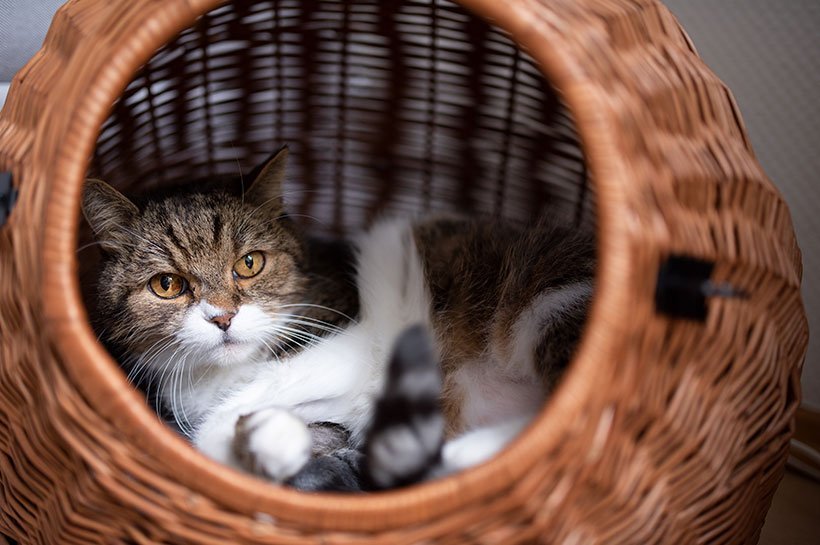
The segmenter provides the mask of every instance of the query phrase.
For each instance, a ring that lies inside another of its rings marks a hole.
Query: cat
[[[501,450],[537,413],[568,362],[578,340],[591,295],[596,259],[591,235],[544,220],[526,230],[503,220],[445,215],[381,219],[350,243],[324,241],[304,235],[287,214],[281,194],[288,152],[284,148],[249,175],[250,186],[239,191],[204,186],[131,201],[102,181],[87,182],[82,208],[106,255],[99,276],[98,326],[107,345],[125,362],[133,379],[162,374],[155,395],[198,449],[221,463],[249,470],[278,482],[294,482],[316,465],[347,466],[352,483],[364,476],[368,489],[385,488],[448,474],[482,462]],[[322,438],[329,439],[330,450],[316,449]]]

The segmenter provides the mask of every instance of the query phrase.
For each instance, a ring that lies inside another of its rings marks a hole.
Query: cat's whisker
[[[136,239],[149,245],[157,249],[162,255],[166,255],[167,253],[165,249],[157,243],[141,235],[133,230],[121,225],[119,225],[116,229],[124,231],[132,236]]]
[[[315,308],[328,311],[339,315],[347,319],[352,323],[357,323],[355,319],[340,311],[323,305],[307,303],[296,303],[292,304],[279,305],[281,306],[278,308],[308,307],[309,308]]]
[[[139,384],[142,378],[142,375],[150,368],[150,364],[155,360],[154,356],[138,359],[131,368],[127,376],[127,380],[133,384]]]
[[[248,224],[251,218],[268,204],[279,199],[283,200],[290,194],[314,192],[318,191],[306,189],[304,190],[294,190],[282,191],[277,195],[263,202],[250,211],[243,219],[242,221],[235,231],[235,236],[238,236]],[[284,214],[276,218],[277,220],[289,215],[292,216],[296,214]],[[316,218],[310,217],[320,223],[323,223]]]
[[[298,348],[304,350],[317,346],[316,342],[312,342],[304,339],[300,339],[286,335],[282,335],[283,339],[289,346]]]
[[[138,328],[138,324],[134,323],[128,328],[123,332],[117,331],[111,335],[114,336],[119,340],[125,343],[129,343],[130,339],[134,334]]]
[[[261,341],[270,352],[272,356],[276,359],[277,363],[281,363],[281,361],[278,355],[274,349],[266,342],[264,338],[261,339]]]
[[[308,214],[292,213],[285,213],[275,218],[275,221],[283,218],[290,217],[301,217],[309,219],[315,222],[320,225],[327,225],[327,223],[316,217]]]
[[[165,345],[160,347],[160,345],[165,342],[172,338],[175,335],[172,333],[163,336],[157,340],[153,343],[146,349],[137,356],[136,361],[141,360],[147,357],[155,350],[163,350],[171,345],[176,341],[172,341]],[[136,330],[137,326],[132,326],[131,331]]]
[[[182,426],[180,420],[180,416],[176,401],[176,379],[179,368],[174,361],[170,368],[169,380],[170,384],[171,410],[176,426],[179,431],[182,431]]]
[[[295,327],[294,323],[297,324],[297,320],[293,319],[284,319],[272,325],[272,327],[279,328],[290,328],[301,333],[315,337],[322,337],[308,330],[301,327]],[[301,325],[306,325],[318,329],[325,326],[308,322],[305,322]]]
[[[188,387],[189,391],[192,391],[194,387],[191,376],[192,374],[192,369],[190,368],[189,367],[187,375],[188,381],[187,379]],[[208,368],[214,363],[212,361]]]
[[[167,342],[166,344],[162,344],[174,335],[170,334],[163,337],[154,343],[133,362],[133,366],[128,373],[127,378],[129,382],[136,384],[140,378],[141,373],[148,369],[154,360],[166,350],[172,346],[175,341]]]
[[[301,330],[281,325],[277,325],[275,329],[279,332],[286,332],[297,337],[305,341],[309,341],[314,344],[323,340],[323,337]]]
[[[279,317],[306,322],[327,328],[331,330],[342,331],[345,329],[332,323],[309,316],[300,314],[281,313],[275,312],[272,316],[279,318]]]
[[[275,341],[280,348],[284,348],[286,352],[290,350],[295,349],[302,348],[304,345],[287,336],[280,333],[277,333],[275,337]]]
[[[156,349],[163,350],[175,342],[176,341],[172,341],[166,345],[158,348],[160,344],[174,337],[173,333],[163,336],[153,343],[142,353],[141,358],[146,356]],[[136,325],[131,328],[135,332],[138,326],[137,327]]]
[[[317,343],[333,335],[341,334],[337,332],[333,332],[322,334],[316,334],[301,327],[291,327],[286,329],[280,330],[299,336],[301,339],[308,340],[314,343]]]
[[[189,388],[190,386],[190,369],[186,367],[187,360],[189,353],[187,352],[183,354],[182,360],[179,365],[178,378],[176,382],[178,388],[176,388],[177,394],[178,411],[174,411],[181,416],[181,420],[178,425],[185,436],[190,438],[193,434],[193,428],[192,426],[184,405],[184,398],[182,390],[184,380],[184,376],[187,369]]]
[[[144,334],[142,327],[138,322],[136,322],[123,332],[118,332],[112,336],[122,344],[127,345],[132,345],[141,340],[138,336]],[[172,333],[163,337],[165,339],[173,335]]]
[[[166,366],[171,365],[171,371],[167,380],[170,382],[171,402],[171,409],[174,419],[176,425],[181,432],[185,435],[185,425],[180,417],[182,416],[181,409],[178,398],[178,390],[177,386],[179,379],[181,370],[183,369],[183,365],[177,365],[175,361],[176,354],[179,352],[180,348],[178,348],[171,357],[166,365]],[[162,389],[165,390],[166,386],[162,385]]]
[[[203,379],[203,378],[207,376],[209,372],[213,367],[215,363],[212,359],[208,364],[206,368],[200,373],[197,379],[191,386],[192,390],[198,386]]]
[[[322,324],[335,327],[339,327],[334,324],[307,314],[299,313],[297,314],[276,312],[275,314],[278,316],[291,317],[311,321]]]
[[[294,347],[294,343],[295,339],[277,327],[276,327],[270,332],[273,336],[268,339],[275,342],[280,346],[284,344],[292,348]],[[305,345],[297,344],[296,347],[299,348]]]
[[[312,338],[299,335],[299,330],[277,329],[275,332],[283,339],[287,342],[293,342],[297,347],[305,349],[316,346],[321,339],[320,337]]]
[[[184,420],[182,408],[179,405],[179,396],[178,385],[181,372],[183,368],[181,363],[175,361],[172,368],[171,379],[172,409],[178,429],[184,434]]]
[[[242,221],[234,232],[234,236],[237,237],[249,223],[250,219],[259,211],[263,209],[266,205],[270,203],[283,198],[283,193],[278,194],[278,195],[264,201],[260,204],[254,208],[248,213],[244,217]]]
[[[157,388],[160,392],[164,390],[165,384],[167,381],[166,372],[171,363],[171,359],[167,359],[163,365],[153,368],[151,373],[148,378],[148,383],[146,393],[147,398],[150,399],[150,394],[152,386],[157,383]]]
[[[165,385],[169,378],[166,371],[170,370],[173,374],[173,364],[176,356],[183,347],[180,344],[174,351],[161,368],[160,374],[160,389],[163,390],[165,389]]]
[[[284,335],[280,335],[277,337],[277,341],[281,347],[282,346],[288,347],[288,350],[297,349],[303,349],[307,347],[304,344],[296,340],[291,338]],[[281,361],[276,353],[275,356],[277,363],[281,363]]]
[[[76,253],[78,253],[84,250],[94,246],[98,246],[103,245],[107,243],[110,243],[112,241],[104,240],[99,240],[84,245],[79,247],[76,249]]]
[[[340,334],[345,330],[334,328],[330,328],[308,322],[304,322],[297,320],[291,320],[287,323],[299,326],[303,326],[307,328],[311,328],[325,333],[332,334]],[[320,337],[323,335],[316,335]]]
[[[141,378],[141,375],[147,370],[149,365],[148,361],[142,360],[138,360],[131,368],[128,373],[127,378],[128,382],[134,384],[138,384]]]

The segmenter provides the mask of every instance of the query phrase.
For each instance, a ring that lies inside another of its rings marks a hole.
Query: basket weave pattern
[[[783,469],[799,395],[799,374],[808,336],[800,297],[800,255],[786,206],[754,157],[731,94],[700,60],[673,16],[655,0],[462,0],[460,8],[444,2],[261,2],[279,15],[267,41],[212,48],[244,34],[260,7],[214,0],[76,0],[59,10],[42,49],[16,77],[0,120],[0,170],[12,171],[21,196],[0,236],[0,531],[23,543],[335,543],[754,543]],[[236,164],[248,166],[284,139],[294,144],[295,176],[309,191],[295,199],[300,212],[323,217],[329,231],[344,232],[386,209],[460,208],[526,218],[548,206],[567,221],[597,225],[600,263],[595,299],[582,343],[572,367],[536,424],[496,460],[452,478],[379,495],[352,497],[307,495],[267,485],[220,467],[195,453],[152,416],[92,334],[78,284],[79,199],[88,167],[124,187],[170,183],[190,175],[233,173]],[[744,291],[746,298],[710,298],[705,323],[658,314],[653,297],[659,267],[673,253],[715,262],[713,279]],[[371,108],[354,93],[359,62],[375,47],[384,53],[365,73],[386,71],[379,106]],[[358,26],[369,20],[383,39],[361,53]],[[426,57],[446,60],[455,48],[449,40],[472,44],[467,53],[440,65],[423,65]],[[219,61],[245,49],[241,72],[220,71]],[[412,47],[389,42],[398,32],[420,49],[402,59],[394,52]],[[358,125],[372,109],[379,130],[374,136]],[[521,53],[490,26],[467,15],[491,21],[528,54]],[[277,89],[259,110],[246,98],[262,96]],[[212,104],[195,93],[217,88]],[[245,76],[247,69],[270,75],[264,81]],[[541,83],[532,67],[540,65],[550,85]],[[277,55],[265,66],[271,39]],[[322,70],[340,70],[334,80]]]

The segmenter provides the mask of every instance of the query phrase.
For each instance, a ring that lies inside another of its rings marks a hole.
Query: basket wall
[[[21,196],[8,224],[0,230],[0,492],[0,531],[24,543],[360,543],[677,542],[754,543],[782,470],[799,394],[799,369],[806,345],[805,319],[799,296],[800,262],[788,211],[754,158],[729,91],[700,62],[674,18],[655,0],[463,0],[464,10],[443,2],[237,2],[219,9],[217,0],[140,1],[71,1],[59,12],[41,52],[17,75],[0,121],[0,167],[12,171]],[[283,139],[293,144],[296,163],[292,203],[336,233],[367,222],[378,209],[464,208],[526,219],[545,204],[569,222],[598,224],[600,264],[594,306],[575,362],[538,422],[499,458],[459,476],[402,491],[363,497],[308,495],[272,487],[220,467],[194,453],[152,416],[93,337],[79,293],[77,253],[81,183],[89,167],[123,187],[136,188],[249,167]],[[654,309],[657,271],[671,253],[715,261],[714,279],[746,291],[745,299],[711,299],[705,323],[667,317]],[[535,59],[551,85],[538,79],[533,63],[488,25],[465,15],[471,12],[499,26]],[[583,160],[570,119],[583,143]]]

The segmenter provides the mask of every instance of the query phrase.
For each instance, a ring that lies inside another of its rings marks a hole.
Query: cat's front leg
[[[233,445],[233,454],[244,468],[255,474],[277,482],[283,482],[298,473],[310,460],[312,447],[312,439],[307,425],[301,420],[287,411],[277,408],[268,408],[240,417],[237,422]]]
[[[295,475],[310,459],[312,443],[308,427],[302,420],[281,408],[259,408],[255,406],[246,405],[217,411],[208,416],[194,437],[194,444],[199,451],[216,461],[237,469],[248,471],[274,481],[281,482]]]
[[[506,447],[533,419],[533,415],[522,415],[504,422],[494,425],[472,430],[445,443],[441,453],[440,463],[431,471],[428,477],[443,477],[487,461]]]
[[[225,465],[238,469],[243,469],[242,465],[234,452],[234,446],[237,423],[242,416],[255,412],[259,408],[249,405],[242,406],[227,406],[219,407],[206,416],[203,421],[197,428],[192,439],[193,444],[197,450],[214,460]]]

